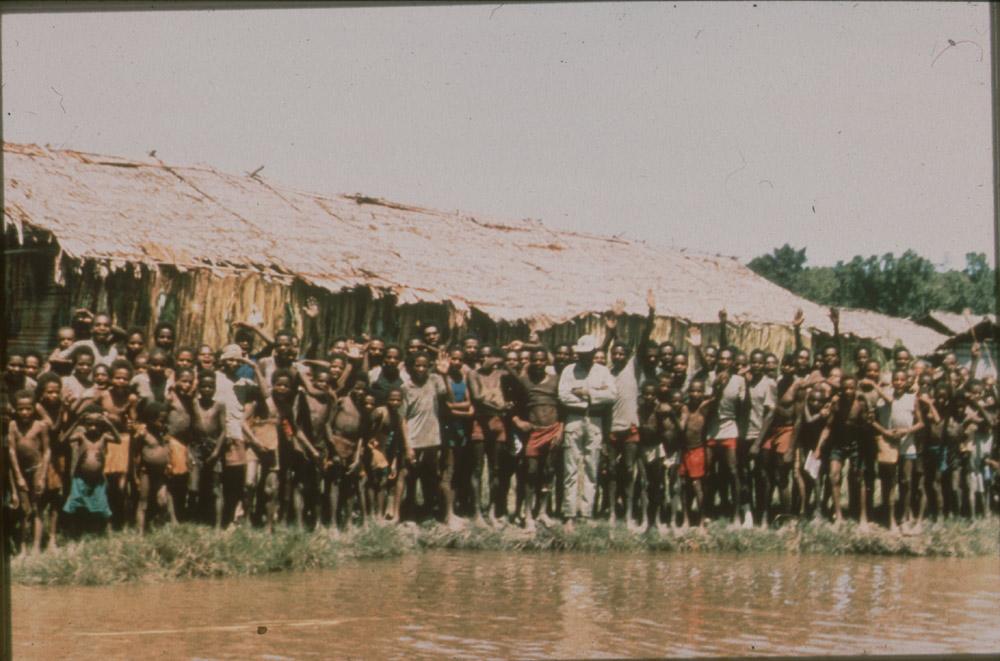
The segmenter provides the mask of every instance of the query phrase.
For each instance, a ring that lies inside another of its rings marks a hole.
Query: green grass
[[[17,557],[12,564],[14,582],[27,585],[103,585],[139,581],[163,581],[192,578],[246,576],[278,572],[330,568],[347,559],[387,558],[430,550],[446,549],[518,552],[731,552],[844,555],[853,554],[913,556],[967,557],[1000,554],[1000,522],[995,517],[985,521],[926,524],[921,534],[904,536],[876,527],[864,532],[851,522],[836,528],[826,523],[790,524],[776,530],[729,530],[723,522],[712,523],[705,531],[689,530],[681,534],[636,533],[602,522],[578,526],[570,533],[559,526],[539,529],[533,534],[514,527],[491,528],[471,527],[456,531],[435,524],[369,527],[333,537],[325,530],[309,532],[281,528],[272,535],[250,527],[221,531],[188,524],[159,528],[142,537],[129,531],[76,541],[37,556]]]

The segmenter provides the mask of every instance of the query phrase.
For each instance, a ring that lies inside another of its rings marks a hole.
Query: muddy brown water
[[[235,658],[280,659],[319,658],[518,658],[724,655],[994,652],[1000,648],[1000,560],[650,554],[552,554],[436,552],[389,560],[350,562],[330,571],[249,578],[97,587],[13,588],[15,658]]]

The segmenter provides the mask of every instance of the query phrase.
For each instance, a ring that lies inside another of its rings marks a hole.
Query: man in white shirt
[[[566,411],[566,419],[564,431],[564,498],[563,509],[568,525],[571,529],[575,517],[591,518],[594,512],[595,492],[599,461],[603,441],[600,414],[593,411],[597,407],[609,405],[614,402],[617,392],[614,378],[605,366],[593,363],[598,343],[593,336],[584,335],[573,349],[577,356],[577,361],[569,366],[562,372],[559,382],[559,399]]]

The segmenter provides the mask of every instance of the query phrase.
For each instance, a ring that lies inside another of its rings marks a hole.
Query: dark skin
[[[463,360],[467,367],[475,370],[479,365],[479,348],[480,344],[478,340],[474,338],[468,338],[463,341]]]
[[[353,453],[345,472],[340,479],[327,482],[327,492],[331,510],[334,514],[334,525],[339,525],[339,518],[341,511],[350,512],[356,490],[352,481],[360,469],[363,447],[361,435],[366,428],[368,420],[365,407],[365,388],[363,382],[357,382],[347,395],[339,399],[331,412],[328,423],[329,435],[355,442]]]
[[[686,450],[692,450],[704,446],[707,417],[710,407],[714,405],[714,399],[705,395],[705,386],[702,381],[696,380],[690,384],[688,392],[687,415],[683,428]],[[684,514],[683,527],[687,528],[690,524],[691,493],[693,493],[697,503],[700,515],[699,527],[703,528],[706,522],[704,493],[702,485],[702,478],[692,478],[688,476],[685,480]]]
[[[446,377],[449,387],[445,406],[447,410],[447,416],[467,424],[472,420],[475,414],[467,379],[463,370],[464,360],[464,352],[460,349],[454,349],[447,353],[448,367]],[[464,463],[473,467],[471,471],[464,471],[458,475],[457,480],[459,484],[464,484],[472,495],[474,503],[479,504],[482,499],[482,486],[481,471],[476,471],[474,467],[478,466],[481,459],[481,447],[474,447],[470,445],[462,450],[472,455],[471,460]],[[465,381],[467,387],[465,400],[461,402],[454,401],[451,384]],[[478,523],[482,523],[483,519],[481,509],[478,504],[474,509],[473,518]],[[452,453],[451,464],[457,464],[457,449],[444,447],[443,451]],[[517,362],[517,352],[508,352],[514,355],[515,369]]]
[[[545,476],[543,472],[543,457],[528,457],[528,488],[525,494],[525,508],[526,528],[534,528],[536,511],[540,508],[543,499]],[[550,427],[559,421],[559,412],[556,406],[544,404],[529,407],[527,411],[528,419],[524,420],[515,414],[512,419],[514,425],[526,436],[536,429],[542,429]],[[548,354],[543,350],[533,350],[525,376],[533,384],[540,384],[547,378]],[[557,396],[557,382],[552,381],[552,393]],[[553,444],[556,445],[560,442],[558,438]]]
[[[401,502],[406,481],[406,464],[415,462],[415,453],[410,449],[405,418],[401,414],[403,399],[401,391],[393,388],[388,394],[386,405],[375,409],[372,414],[372,419],[375,423],[374,432],[368,442],[373,449],[384,451],[390,431],[396,430],[397,440],[401,445],[401,451],[391,458],[388,478],[385,483],[385,488],[376,493],[376,514],[381,515],[384,511],[386,520],[398,523]],[[385,502],[388,488],[392,490],[392,501],[389,510],[385,510]]]
[[[103,479],[104,460],[108,444],[120,444],[122,440],[112,424],[100,413],[90,413],[83,416],[81,422],[82,429],[78,428],[67,440],[72,450],[72,455],[75,459],[71,467],[72,475],[83,478],[86,482],[97,482]],[[108,532],[111,526],[110,519],[107,523]],[[53,531],[51,539],[55,538]]]
[[[658,383],[653,395],[655,400],[652,404],[657,426],[656,432],[662,444],[664,456],[669,458],[675,453],[681,450],[684,442],[684,430],[687,424],[688,411],[684,401],[684,396],[681,390],[671,389],[668,384]],[[673,496],[675,492],[679,475],[679,464],[674,463],[661,478],[665,487],[662,501],[651,491],[649,497],[649,526],[653,526],[660,518],[657,511],[659,504],[668,515],[669,527],[674,528],[676,521],[676,513]],[[656,466],[646,465],[648,484],[652,485],[650,471],[664,471],[664,466],[660,464]]]
[[[842,379],[841,387],[833,402],[833,415],[821,434],[817,447],[817,454],[820,454],[825,443],[829,442],[831,435],[840,429],[839,425],[861,428],[864,423],[865,407],[863,401],[857,397],[857,382],[852,376]],[[836,458],[832,458],[830,464],[830,480],[832,488],[834,505],[834,518],[836,522],[842,520],[841,501],[841,474],[843,462]],[[866,498],[859,498],[861,524],[867,524]],[[858,480],[858,470],[852,465],[850,469],[849,479]]]
[[[430,473],[432,478],[424,482],[428,493],[435,487],[443,501],[445,524],[451,524],[454,516],[454,495],[451,484],[453,464],[447,465],[444,471],[437,471],[437,448],[423,449],[416,460],[425,473]],[[430,377],[431,365],[429,358],[425,355],[419,355],[412,361],[411,376],[414,384],[419,387],[425,384]]]
[[[136,512],[136,526],[140,534],[144,534],[150,507],[153,501],[167,510],[171,523],[176,524],[177,520],[173,508],[173,502],[168,493],[166,481],[166,470],[169,460],[169,448],[166,433],[167,412],[163,411],[158,417],[147,425],[136,425],[134,440],[139,449],[139,457],[141,469],[139,473],[139,503]]]
[[[220,494],[219,498],[212,497],[211,481],[214,474],[214,467],[221,457],[225,441],[226,421],[225,404],[215,401],[216,383],[214,375],[205,375],[197,381],[197,396],[194,403],[192,420],[195,438],[202,443],[211,446],[211,450],[205,461],[203,469],[206,473],[203,484],[195,485],[199,490],[199,498],[212,503],[212,519],[217,528],[221,526],[222,503]]]

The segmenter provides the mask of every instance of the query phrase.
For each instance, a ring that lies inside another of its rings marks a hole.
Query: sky
[[[622,236],[660,245],[749,259],[786,243],[806,248],[810,265],[828,265],[855,255],[914,250],[942,266],[961,268],[969,251],[992,253],[992,233],[989,17],[987,3],[675,3],[671,2],[283,9],[102,13],[10,14],[2,17],[3,139],[142,159],[153,148],[167,164],[206,164],[232,173],[259,171],[266,181],[321,193],[360,193],[423,206],[507,219],[538,218],[551,227]]]

